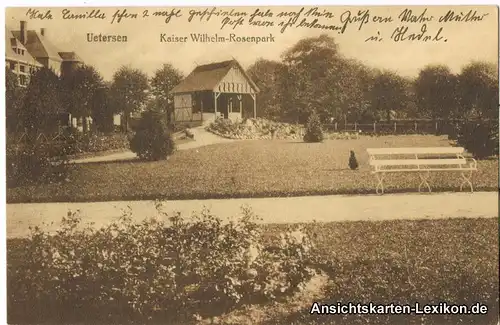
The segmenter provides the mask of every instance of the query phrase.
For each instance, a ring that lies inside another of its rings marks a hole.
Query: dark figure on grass
[[[354,151],[351,150],[350,152],[349,163],[348,163],[351,170],[357,170],[359,166],[358,162],[355,155]]]

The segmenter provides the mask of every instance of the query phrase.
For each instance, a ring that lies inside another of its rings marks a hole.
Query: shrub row
[[[49,234],[38,228],[32,229],[32,235],[24,242],[20,264],[8,268],[8,307],[9,323],[32,322],[123,322],[134,321],[139,323],[161,321],[165,323],[176,323],[218,316],[242,305],[275,300],[292,294],[313,275],[309,265],[310,240],[300,232],[288,232],[282,235],[279,242],[273,245],[263,245],[261,234],[254,215],[248,210],[243,210],[243,216],[237,221],[225,223],[205,210],[192,218],[183,218],[180,214],[168,217],[157,207],[163,221],[149,218],[138,224],[133,222],[130,215],[126,214],[118,221],[100,229],[81,226],[81,219],[77,213],[70,213],[63,219],[62,226],[55,234]]]
[[[52,141],[43,142],[39,141],[38,144],[42,146],[47,152],[47,156],[54,157],[68,155],[72,155],[84,153],[93,153],[111,150],[126,149],[129,147],[128,135],[121,133],[104,134],[100,133],[92,133],[84,134],[74,129],[67,129],[60,137]],[[30,146],[29,144],[13,142],[11,138],[8,138],[7,147],[11,150],[19,150],[17,151],[27,150]]]
[[[67,178],[69,163],[69,156],[82,153],[89,153],[117,149],[121,149],[128,148],[129,142],[126,135],[122,134],[113,134],[109,135],[95,134],[83,134],[77,131],[70,130],[55,141],[49,142],[34,141],[26,143],[17,143],[8,138],[6,149],[6,165],[7,186],[12,187],[42,183],[58,182]]]
[[[66,179],[68,171],[68,161],[65,156],[53,158],[51,153],[55,150],[51,144],[31,144],[20,147],[12,146],[7,146],[6,151],[6,171],[7,187],[11,188],[24,185],[31,185],[39,183],[57,182]]]

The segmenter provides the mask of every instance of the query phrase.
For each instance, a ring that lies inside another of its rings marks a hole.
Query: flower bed
[[[269,139],[292,140],[302,140],[305,133],[305,128],[301,125],[270,121],[262,118],[257,118],[255,119],[248,119],[242,122],[236,122],[226,119],[219,119],[209,125],[206,129],[211,132],[222,137],[232,139],[248,139],[246,140],[258,139],[269,140]],[[345,140],[356,139],[365,134],[358,132],[330,132],[323,130],[325,138],[335,140]]]
[[[121,133],[116,133],[107,135],[95,133],[86,135],[79,133],[73,133],[66,137],[65,146],[71,146],[72,150],[71,154],[88,153],[92,153],[106,151],[110,150],[125,149],[129,149],[129,144],[128,135]]]
[[[304,128],[302,125],[298,125],[271,121],[265,119],[257,118],[255,119],[247,119],[242,122],[236,122],[226,119],[219,119],[210,124],[207,128],[207,130],[222,137],[233,139],[292,139],[302,139],[304,132]]]

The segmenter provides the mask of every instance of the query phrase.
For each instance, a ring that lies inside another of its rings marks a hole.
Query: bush
[[[242,125],[241,123],[236,123],[229,119],[217,119],[211,123],[207,128],[209,131],[228,137],[232,135],[237,135]]]
[[[469,152],[477,158],[480,159],[486,158],[490,156],[497,155],[499,151],[499,129],[498,120],[494,121],[468,121],[460,125],[457,136],[457,144],[464,147]]]
[[[64,154],[54,159],[53,156],[54,148],[49,144],[36,144],[20,145],[8,144],[6,152],[6,166],[7,186],[10,188],[25,185],[31,185],[39,183],[56,182],[67,178],[68,170],[68,160]]]
[[[310,248],[308,239],[299,232],[285,234],[279,243],[270,247],[263,247],[261,234],[254,215],[248,210],[243,210],[243,216],[237,221],[225,223],[206,210],[189,220],[178,214],[169,218],[158,208],[161,216],[169,223],[149,218],[138,224],[132,222],[131,215],[125,214],[120,220],[100,229],[79,226],[81,219],[77,213],[69,213],[63,220],[62,227],[53,236],[38,228],[32,229],[32,235],[24,242],[23,256],[19,259],[21,264],[10,270],[9,279],[9,315],[17,319],[9,319],[9,323],[25,321],[39,322],[121,322],[130,320],[139,322],[160,320],[164,323],[176,323],[220,315],[244,304],[267,301],[286,296],[299,289],[300,285],[313,276],[307,265]]]
[[[151,111],[144,113],[137,126],[137,131],[130,141],[130,149],[142,159],[149,160],[156,160],[165,159],[175,151],[175,144],[171,134],[166,125],[159,114]]]
[[[304,142],[322,142],[323,140],[323,135],[321,123],[319,115],[315,112],[313,112],[309,117],[307,122],[305,134],[303,138]]]

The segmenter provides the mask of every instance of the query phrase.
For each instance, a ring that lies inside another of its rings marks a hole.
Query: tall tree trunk
[[[129,114],[128,112],[124,112],[123,117],[123,124],[122,126],[124,133],[128,133],[129,125]]]
[[[82,119],[82,123],[83,133],[86,134],[88,133],[88,123],[87,116],[83,116]]]

